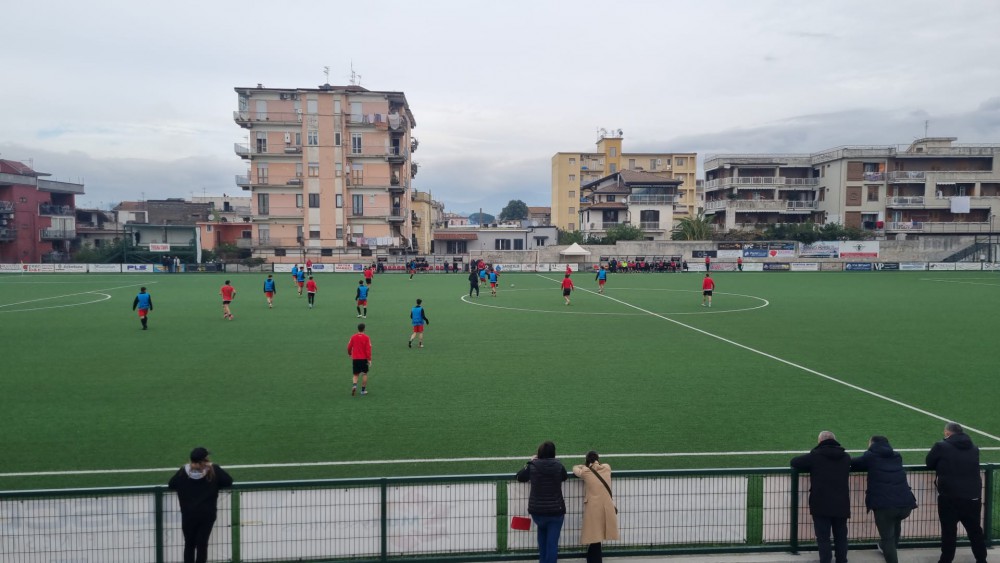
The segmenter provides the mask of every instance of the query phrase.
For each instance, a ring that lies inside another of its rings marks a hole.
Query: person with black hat
[[[176,491],[181,512],[184,541],[184,563],[203,563],[207,561],[209,539],[216,519],[219,490],[233,486],[233,478],[218,465],[211,462],[208,458],[210,452],[203,447],[197,447],[190,453],[190,462],[181,467],[168,483],[169,488]]]

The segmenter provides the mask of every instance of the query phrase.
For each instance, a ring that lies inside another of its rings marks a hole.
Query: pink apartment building
[[[27,263],[68,261],[76,238],[75,196],[84,194],[83,184],[49,180],[45,178],[51,174],[39,172],[18,161],[0,160],[0,263]]]
[[[256,88],[236,87],[239,109],[233,113],[236,123],[247,131],[247,143],[237,143],[234,151],[249,163],[247,174],[236,177],[236,184],[251,193],[250,233],[243,235],[237,244],[253,250],[253,255],[277,262],[299,262],[359,253],[364,248],[384,254],[415,250],[410,211],[411,183],[418,169],[411,156],[418,143],[410,134],[416,123],[403,92],[371,91],[357,85],[341,86],[322,85],[317,88],[266,88],[258,84]]]

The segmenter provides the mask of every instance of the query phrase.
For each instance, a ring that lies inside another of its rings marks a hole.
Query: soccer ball
[[[514,285],[512,282],[511,287],[514,287]]]

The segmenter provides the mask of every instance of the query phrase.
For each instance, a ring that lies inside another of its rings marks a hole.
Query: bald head
[[[824,430],[819,433],[818,438],[818,442],[822,442],[826,440],[835,440],[836,438],[833,432]]]

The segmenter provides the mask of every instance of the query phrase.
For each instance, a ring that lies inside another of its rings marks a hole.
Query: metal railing
[[[887,198],[887,206],[921,206],[925,205],[925,200],[924,196],[895,196]]]
[[[13,241],[17,239],[17,229],[13,228],[0,228],[0,241],[7,242]]]
[[[713,179],[705,182],[705,189],[712,189],[726,187],[743,187],[747,186],[770,187],[811,187],[819,184],[819,178],[790,178],[778,176],[778,177],[745,177],[729,177]]]
[[[926,171],[893,171],[889,173],[890,181],[898,182],[901,181],[918,181],[923,182],[926,178]]]
[[[639,224],[639,228],[643,230],[660,230],[660,221],[641,221]]]
[[[715,200],[707,201],[705,205],[706,210],[717,210],[729,208],[739,211],[786,211],[813,210],[817,209],[817,201],[769,200],[758,200],[728,199],[726,200]]]
[[[39,215],[73,216],[76,210],[71,206],[65,205],[43,204],[39,204]]]
[[[76,233],[75,229],[60,229],[44,228],[40,230],[40,236],[42,240],[65,239],[72,239],[76,237]]]
[[[238,483],[220,495],[217,518],[210,545],[211,561],[281,562],[306,560],[341,561],[457,561],[536,558],[536,534],[509,529],[511,516],[527,516],[528,487],[508,474]],[[604,545],[607,555],[643,555],[691,552],[792,552],[815,549],[808,505],[809,477],[786,468],[635,471],[616,471],[611,482],[618,511],[620,539]],[[176,496],[163,486],[94,489],[0,492],[0,550],[6,563],[31,563],[56,559],[135,563],[179,561],[183,542]],[[911,466],[908,477],[918,505],[903,526],[902,548],[936,545],[940,532],[933,472]],[[568,555],[581,553],[583,486],[577,478],[562,486],[567,509],[559,549]],[[850,477],[851,499],[850,542],[871,544],[877,537],[874,522],[863,506],[868,476],[859,472]],[[984,529],[989,546],[997,533],[993,517],[997,505],[996,466],[985,465]]]
[[[379,206],[365,206],[359,209],[350,208],[350,216],[356,218],[375,218],[386,219],[405,220],[407,210],[400,206],[393,206],[389,207]]]
[[[671,205],[676,201],[676,197],[672,195],[630,195],[628,198],[627,203],[637,205]]]
[[[885,172],[863,172],[863,179],[866,181],[871,181],[880,182],[885,181],[886,177]]]
[[[908,222],[890,222],[886,223],[886,231],[902,231],[928,233],[940,234],[945,233],[984,233],[993,231],[991,222],[927,222],[912,221]]]
[[[233,119],[238,123],[244,123],[254,121],[265,121],[275,123],[302,123],[302,111],[290,112],[269,112],[247,111],[233,111]]]
[[[0,200],[0,213],[7,213],[12,212],[16,209],[13,201]]]

